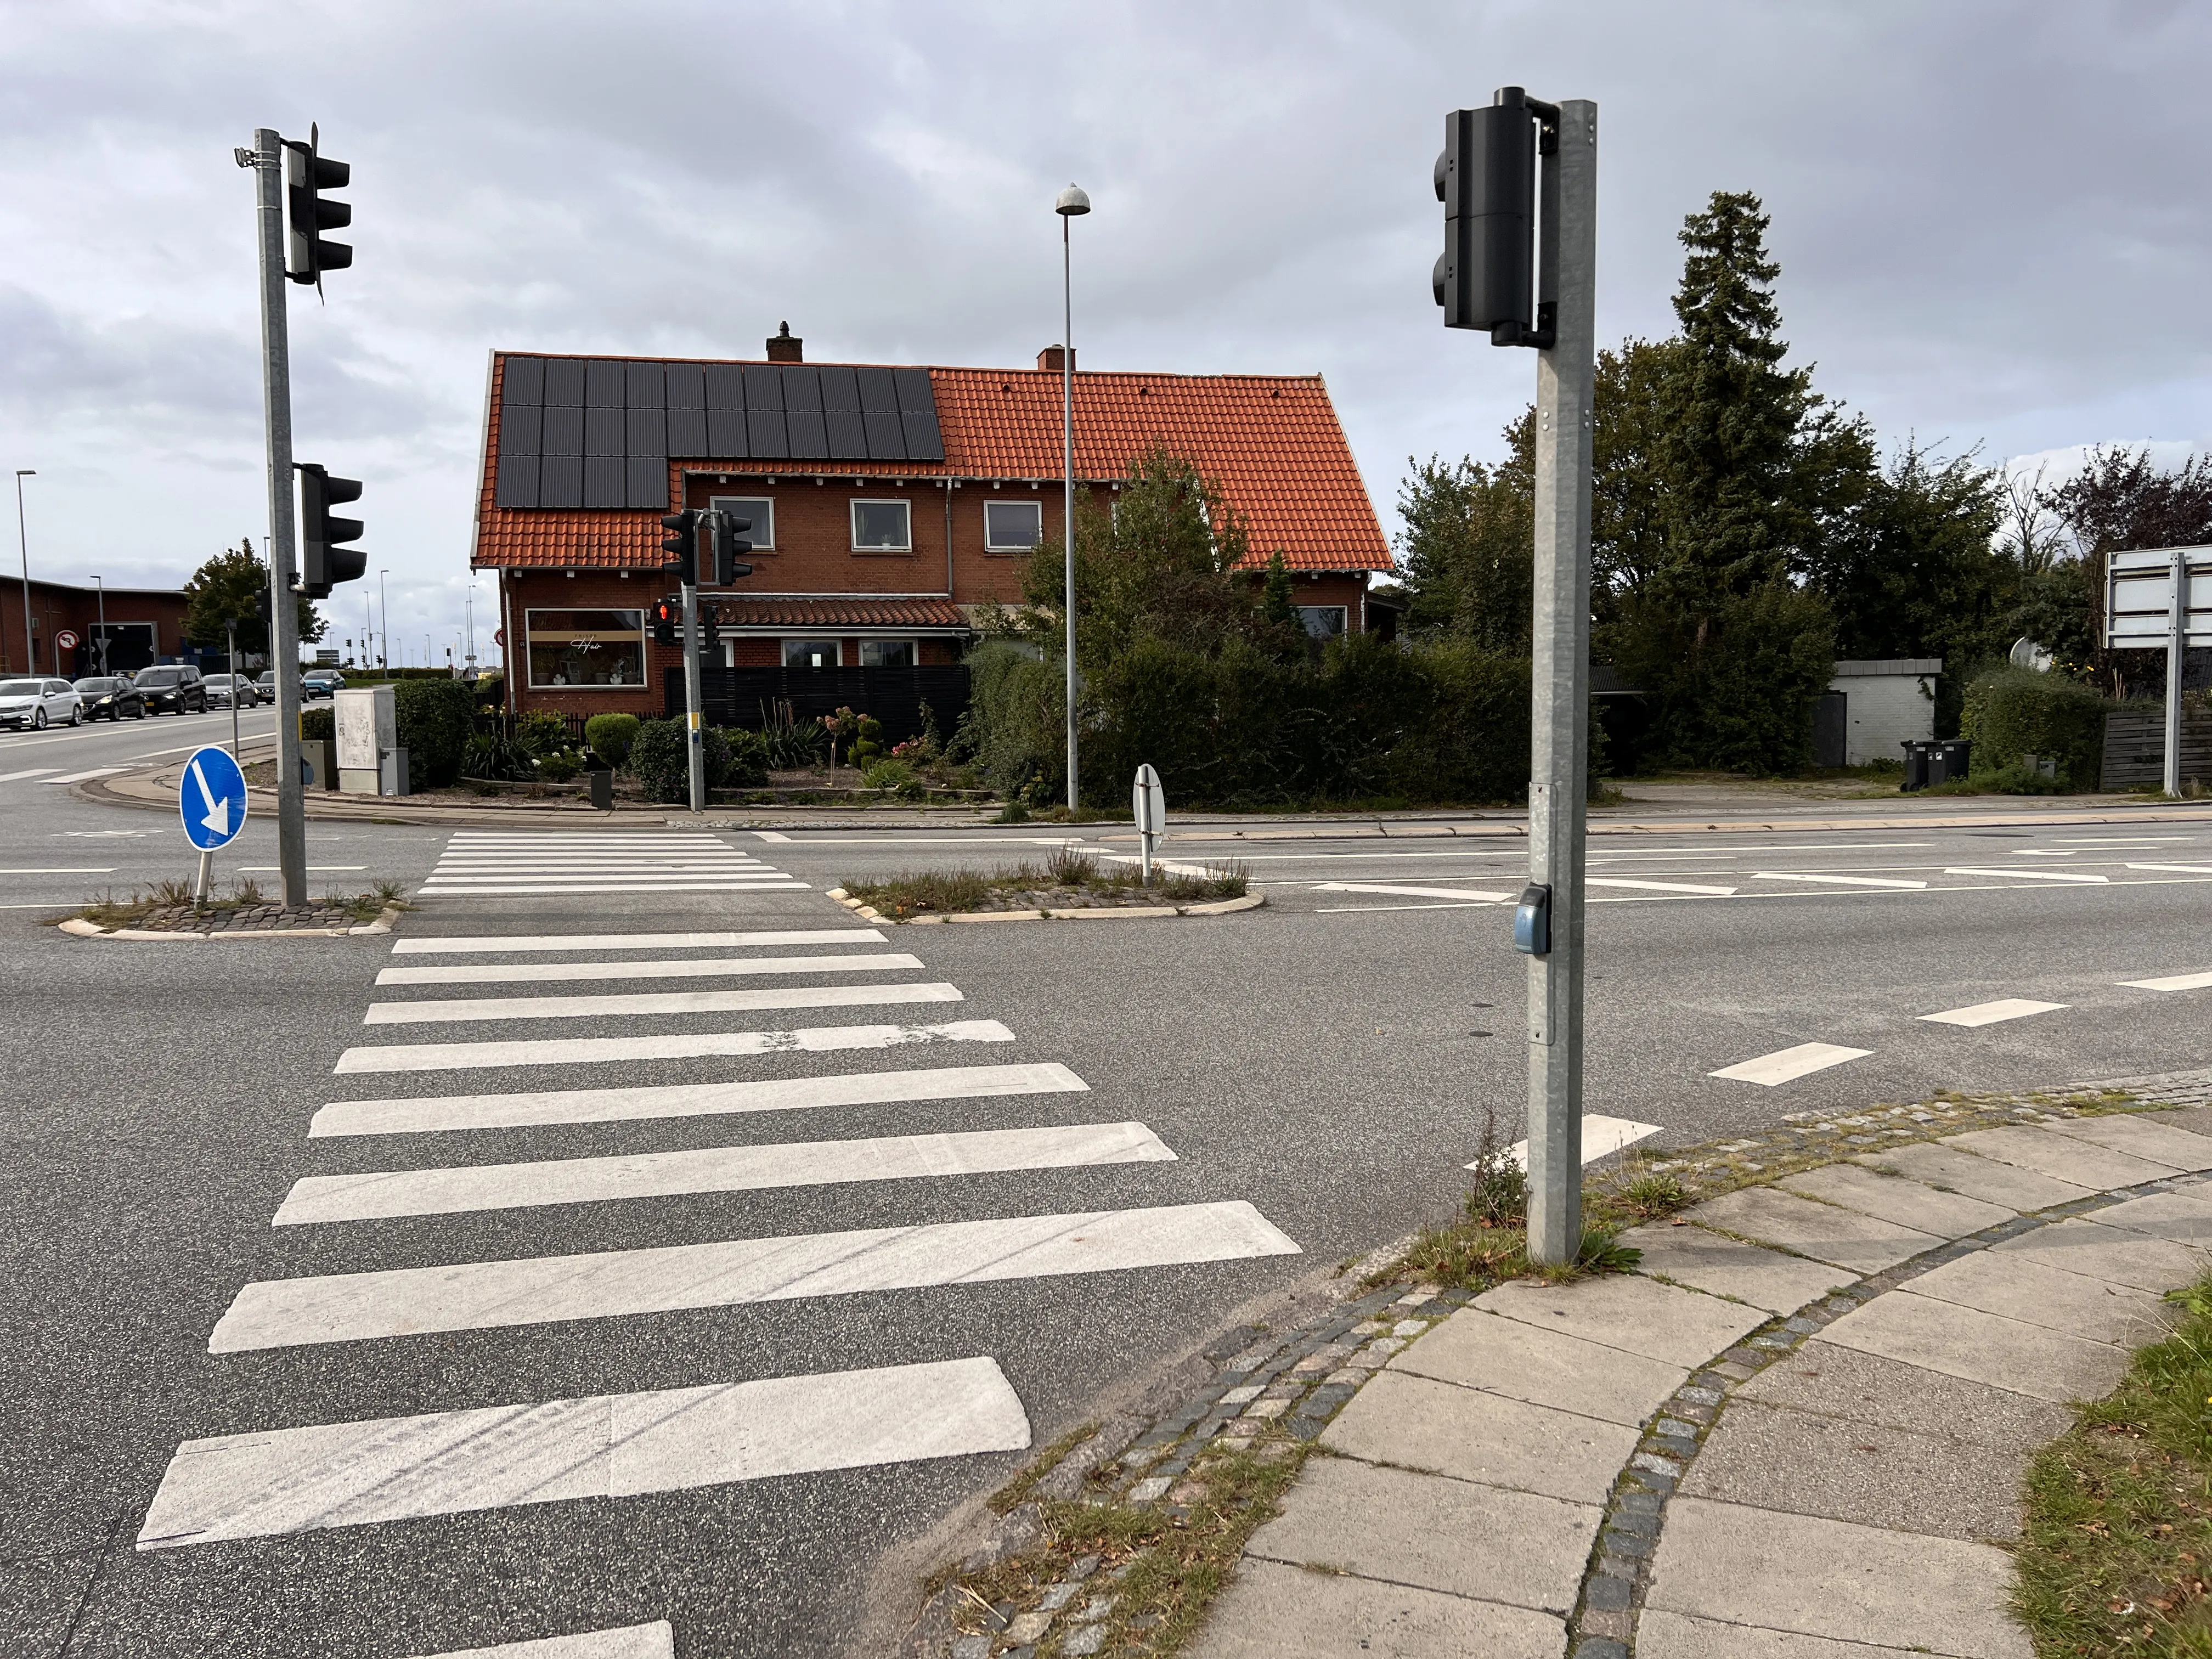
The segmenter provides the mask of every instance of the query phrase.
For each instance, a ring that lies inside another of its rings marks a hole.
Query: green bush
[[[503,736],[495,733],[477,733],[471,736],[463,750],[460,775],[465,778],[500,781],[526,780],[537,775],[530,757]]]
[[[473,732],[474,693],[465,683],[448,678],[420,678],[401,682],[394,690],[397,741],[408,750],[410,786],[416,787],[440,787],[452,784],[460,775],[465,750]]]
[[[538,758],[535,763],[537,776],[550,782],[566,782],[574,779],[583,768],[574,752],[562,751]]]
[[[2030,754],[2055,760],[2059,784],[2072,791],[2094,790],[2100,779],[2105,717],[2114,705],[2089,686],[2056,672],[2040,672],[2007,665],[1976,677],[1966,691],[1961,717],[1961,736],[1972,739],[1972,768],[1975,778],[2017,768],[2023,756]]]
[[[682,804],[689,801],[689,758],[685,726],[677,720],[643,721],[629,750],[629,768],[652,801],[666,804]],[[710,788],[720,787],[729,775],[731,758],[729,745],[721,732],[709,727],[702,732],[706,784]]]
[[[761,733],[734,727],[718,732],[726,747],[729,758],[723,787],[753,789],[765,785],[769,780],[770,745]]]
[[[335,709],[328,707],[311,707],[301,709],[298,719],[300,735],[303,740],[333,740],[335,737]]]
[[[566,751],[574,746],[568,725],[564,717],[544,709],[521,714],[514,723],[514,743],[533,759]]]
[[[902,759],[886,758],[876,762],[863,773],[861,782],[866,788],[891,792],[905,797],[918,797],[926,792],[926,786],[913,767]]]
[[[638,717],[626,713],[604,713],[591,717],[586,723],[585,736],[587,745],[606,768],[617,769],[626,764],[630,747],[642,723]]]

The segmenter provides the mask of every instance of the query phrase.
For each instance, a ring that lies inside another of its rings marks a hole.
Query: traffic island
[[[1168,917],[1226,914],[1260,907],[1265,896],[1250,892],[1249,872],[1242,864],[1158,866],[1148,882],[1136,861],[1109,854],[1105,859],[1070,846],[1055,849],[1042,864],[1022,863],[985,872],[965,870],[913,872],[877,879],[853,879],[828,895],[869,920],[908,924],[986,921]]]
[[[165,883],[152,892],[95,901],[54,923],[61,931],[79,937],[131,940],[271,937],[343,937],[388,933],[396,918],[410,908],[393,884],[381,883],[374,891],[352,896],[328,895],[319,903],[296,908],[264,898],[256,883],[241,882],[229,896],[196,903],[184,883]]]
[[[2027,1659],[2023,1614],[2042,1632],[2056,1609],[2014,1574],[2022,1475],[2073,1419],[2065,1402],[2103,1395],[2128,1373],[2131,1347],[2165,1336],[2173,1310],[2158,1297],[2203,1275],[2212,1220],[2212,1071],[2019,1096],[1944,1096],[1624,1163],[1588,1182],[1585,1204],[1607,1226],[1580,1273],[1529,1276],[1516,1227],[1480,1188],[1463,1218],[1338,1270],[1333,1302],[1282,1333],[1246,1327],[1206,1350],[1206,1380],[1164,1411],[1110,1419],[1063,1438],[990,1502],[997,1517],[977,1550],[934,1577],[901,1659],[1023,1659],[1183,1653],[1216,1659],[1369,1649],[1399,1654],[1747,1655],[1823,1644]],[[2200,1551],[2166,1550],[2169,1583],[2136,1551],[2143,1590],[2103,1583],[2102,1620],[2144,1642],[2205,1613]],[[2032,1543],[2081,1518],[2063,1490],[2031,1513]],[[2131,1422],[2149,1407],[2124,1401],[2108,1417]],[[2096,1614],[2082,1589],[2064,1616]]]

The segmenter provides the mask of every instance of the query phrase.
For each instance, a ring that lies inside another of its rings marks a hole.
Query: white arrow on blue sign
[[[246,784],[238,763],[226,749],[210,745],[197,750],[185,764],[180,792],[180,812],[185,834],[194,848],[205,853],[224,848],[241,832],[246,818]]]

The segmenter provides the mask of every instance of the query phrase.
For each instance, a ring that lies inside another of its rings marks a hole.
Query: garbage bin
[[[588,775],[590,804],[594,810],[611,812],[613,809],[612,771],[605,769],[593,769]]]
[[[1929,771],[1932,753],[1940,746],[1932,740],[1904,740],[1900,745],[1905,752],[1905,775],[1900,787],[1900,793],[1915,792],[1927,787],[1930,781]]]
[[[1937,752],[1929,767],[1929,781],[1931,784],[1966,779],[1970,769],[1971,740],[1955,738],[1938,741],[1933,745]]]

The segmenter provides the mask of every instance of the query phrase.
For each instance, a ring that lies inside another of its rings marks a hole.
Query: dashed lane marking
[[[1924,881],[1876,878],[1806,872],[1760,872],[1754,875],[1753,879],[1833,884],[1869,888],[1916,890],[1927,889],[1928,884]]]
[[[772,930],[744,932],[422,937],[398,939],[392,948],[394,954],[484,953],[628,950],[698,949],[872,943],[887,943],[886,935],[876,929],[834,928]]]
[[[2125,866],[2129,869],[2160,872],[2170,872],[2212,876],[2212,866],[2198,866],[2138,863],[2130,862]]]
[[[2203,972],[2118,982],[2132,988],[2143,988],[2163,992],[2175,992],[2212,988],[2212,972]]]
[[[444,1043],[357,1047],[344,1050],[333,1069],[336,1073],[390,1073],[578,1064],[872,1048],[942,1042],[1012,1042],[1014,1034],[1000,1021],[973,1020],[910,1026],[888,1024],[623,1037]]]
[[[2063,1009],[2068,1006],[2022,999],[2005,999],[1917,1017],[1923,1021],[1968,1028],[1977,1028]]]
[[[1315,890],[1430,897],[1487,902],[1510,902],[1515,896],[1512,893],[1437,887],[1336,882],[1315,884]]]
[[[957,988],[945,981],[886,985],[829,986],[601,995],[445,999],[422,1001],[370,1003],[362,1023],[370,1025],[524,1019],[659,1016],[896,1004],[956,1002],[965,1000]]]
[[[2024,879],[2089,884],[2109,884],[2109,877],[2084,872],[2021,868],[1946,867],[1945,874],[1988,877],[2014,880]]]
[[[1709,1076],[1753,1083],[1771,1087],[1870,1054],[1871,1051],[1820,1042],[1807,1042],[1711,1072]]]
[[[1593,887],[1637,889],[1700,896],[1730,896],[1737,890],[1732,886],[1720,886],[1624,878],[1589,877],[1586,878],[1588,885]]]

